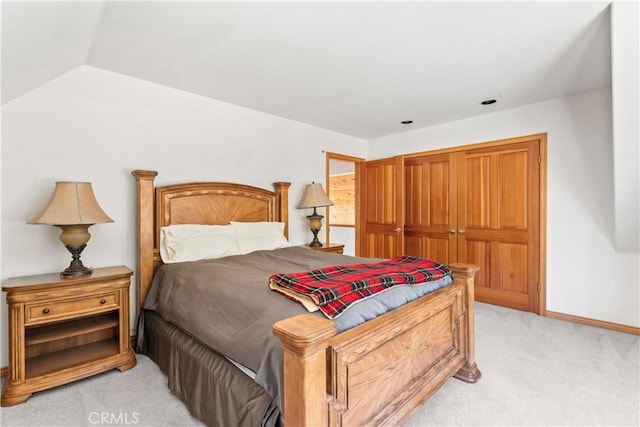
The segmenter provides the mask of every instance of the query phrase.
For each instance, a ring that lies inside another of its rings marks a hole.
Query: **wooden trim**
[[[510,144],[515,144],[523,142],[527,142],[535,139],[544,140],[546,144],[546,133],[538,133],[540,134],[535,134],[497,140],[475,143],[459,146],[443,148],[411,153],[407,154],[403,154],[404,158],[407,159],[429,155],[432,155],[448,153],[494,147]]]
[[[602,328],[635,335],[640,335],[640,327],[636,327],[628,325],[621,324],[600,320],[567,314],[551,311],[546,311],[545,316],[551,318],[562,320],[585,325]]]
[[[8,366],[4,366],[0,368],[0,382],[1,380],[3,384],[6,379],[7,379],[8,371]]]
[[[154,239],[154,211],[155,207],[154,202],[154,193],[153,182],[158,173],[155,171],[135,170],[131,173],[136,177],[137,185],[137,201],[138,207],[137,211],[138,247],[138,263],[135,276],[136,278],[136,292],[138,307],[142,307],[146,298],[153,277],[154,269],[154,265],[153,261],[155,244]]]
[[[284,223],[284,235],[288,240],[289,236],[289,221],[288,217],[289,211],[289,199],[288,194],[289,188],[291,184],[288,182],[276,182],[273,184],[276,191],[277,199],[277,214],[280,222]]]
[[[396,222],[394,226],[395,230],[401,230],[396,232],[397,238],[395,252],[398,254],[404,254],[405,248],[405,236],[404,229],[406,221],[406,192],[404,164],[405,156],[403,155],[394,156],[396,163],[396,184],[395,188],[396,196],[395,214],[396,218]]]
[[[363,223],[361,215],[364,210],[362,207],[362,199],[363,201],[362,191],[364,190],[364,186],[362,180],[362,166],[365,162],[359,162],[355,164],[356,176],[356,202],[355,223],[356,221],[355,230],[355,255],[357,256],[362,253],[361,243],[362,237]]]
[[[537,135],[539,138],[540,159],[539,180],[539,277],[540,289],[538,297],[539,299],[538,314],[544,316],[547,312],[547,219],[547,133]]]

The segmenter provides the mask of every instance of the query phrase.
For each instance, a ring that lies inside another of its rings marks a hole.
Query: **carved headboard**
[[[143,306],[156,270],[162,263],[159,253],[160,227],[175,224],[227,224],[231,221],[251,222],[256,221],[277,221],[285,223],[284,235],[288,238],[288,191],[290,182],[274,182],[275,192],[242,184],[214,182],[192,182],[154,187],[154,180],[158,173],[154,171],[142,170],[135,170],[131,173],[136,177],[137,185],[138,239],[138,258],[136,272],[139,308]]]

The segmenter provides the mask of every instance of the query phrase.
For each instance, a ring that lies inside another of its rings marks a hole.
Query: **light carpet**
[[[446,384],[408,420],[407,426],[640,426],[640,337],[577,324],[476,302],[476,359],[483,376],[477,384],[469,384],[453,379]],[[138,366],[126,372],[111,371],[91,378],[35,394],[24,404],[1,409],[0,418],[2,426],[86,426],[103,425],[138,426],[197,426],[202,424],[191,416],[183,404],[168,391],[165,377],[149,358],[137,354]]]

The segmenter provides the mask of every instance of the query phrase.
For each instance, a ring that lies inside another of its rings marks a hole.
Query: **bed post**
[[[154,262],[154,178],[159,174],[155,171],[141,170],[135,170],[131,172],[136,178],[137,183],[138,225],[138,251],[137,268],[135,273],[137,280],[137,301],[139,308],[142,308],[151,284],[153,276]]]
[[[288,239],[289,235],[288,233],[289,229],[288,220],[288,190],[291,184],[288,182],[276,182],[273,184],[276,190],[277,200],[277,209],[278,213],[279,221],[285,224],[284,232],[284,236]]]
[[[281,340],[284,353],[284,422],[285,426],[305,427],[310,426],[326,426],[328,418],[327,381],[327,352],[328,340],[337,333],[336,325],[332,321],[309,314],[303,314],[274,323],[273,334]]]
[[[474,303],[474,275],[480,270],[478,266],[470,264],[455,263],[448,266],[451,268],[454,281],[466,287],[464,304],[465,306],[464,315],[459,326],[466,329],[466,333],[461,335],[467,338],[461,343],[466,361],[462,368],[453,377],[469,383],[475,383],[480,379],[481,373],[478,368],[475,361],[475,328],[474,324],[475,320]]]

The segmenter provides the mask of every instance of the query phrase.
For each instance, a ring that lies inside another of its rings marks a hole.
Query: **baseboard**
[[[620,332],[636,335],[640,335],[640,327],[637,327],[599,320],[572,315],[550,311],[546,311],[546,316],[552,318],[563,320],[586,325],[603,328]]]

